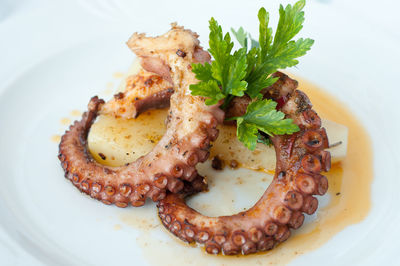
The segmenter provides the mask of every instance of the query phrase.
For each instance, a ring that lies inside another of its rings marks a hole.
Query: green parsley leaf
[[[197,79],[201,81],[206,81],[214,79],[212,77],[211,64],[210,64],[207,62],[203,63],[205,64],[192,64],[192,72],[195,73],[196,80]]]
[[[284,48],[289,41],[302,29],[302,25],[304,21],[304,13],[302,10],[305,5],[305,0],[299,0],[293,7],[289,4],[284,8],[280,4],[279,15],[279,20],[276,32],[274,37],[274,41],[272,49],[272,53],[279,53],[281,48]]]
[[[294,66],[298,64],[299,62],[295,59],[302,56],[306,54],[306,53],[311,47],[314,42],[313,40],[307,38],[307,39],[300,38],[299,40],[295,41],[290,41],[290,42],[286,44],[286,46],[281,48],[281,52],[273,57],[269,59],[269,64],[275,66],[280,69],[284,69],[285,68]]]
[[[259,28],[259,38],[256,64],[250,65],[251,69],[246,77],[248,84],[248,90],[245,92],[252,98],[260,97],[260,91],[264,88],[273,84],[273,80],[271,80],[270,75],[279,69],[283,69],[297,65],[299,60],[295,59],[302,56],[310,49],[314,42],[312,39],[305,39],[301,38],[296,41],[292,40],[303,27],[304,15],[303,9],[305,4],[305,0],[300,0],[292,6],[289,3],[285,8],[281,5],[279,11],[280,16],[276,32],[274,38],[272,29],[268,27],[269,21],[269,13],[263,8],[259,9],[258,18],[260,23]],[[243,29],[241,36],[249,35]],[[251,43],[257,43],[255,40],[250,37]]]
[[[232,28],[231,27],[231,32],[233,33],[235,37],[238,41],[241,46],[247,50],[248,42],[248,33],[244,31],[243,27],[241,27],[236,31]]]
[[[258,130],[255,124],[248,123],[241,117],[240,116],[237,120],[237,136],[238,138],[248,149],[253,150],[255,149],[258,137],[257,136]]]
[[[258,13],[258,18],[260,23],[259,28],[259,47],[260,47],[258,60],[260,64],[261,63],[265,61],[272,41],[272,29],[268,28],[269,20],[269,14],[270,13],[266,12],[265,8],[261,8]]]
[[[275,109],[277,104],[277,103],[269,99],[257,100],[249,104],[247,108],[246,114],[240,117],[231,118],[237,121],[237,133],[239,140],[243,142],[245,146],[252,150],[255,148],[258,137],[258,130],[262,131],[270,136],[276,135],[291,134],[300,130],[296,124],[294,124],[292,119],[285,119],[285,114]]]
[[[257,58],[258,49],[254,47],[248,52],[247,57],[247,63],[248,67],[247,69],[247,73],[245,77],[246,81],[247,80],[249,75],[250,75],[254,68],[256,64]]]
[[[247,50],[248,48],[248,43],[250,39],[250,45],[251,43],[250,49],[255,48],[259,48],[259,42],[255,40],[251,37],[251,34],[244,31],[243,27],[241,27],[236,31],[232,28],[231,27],[231,32],[233,33],[235,37],[238,41],[241,46]]]
[[[216,81],[214,80],[210,80],[206,82],[202,82],[195,84],[190,85],[190,87],[192,94],[193,95],[197,96],[197,95],[206,97],[210,98],[204,102],[208,105],[212,105],[217,104],[220,100],[225,98],[225,96],[221,91]]]
[[[259,42],[258,42],[254,39],[252,37],[250,33],[248,34],[251,42],[251,48],[259,48]]]
[[[243,96],[244,92],[247,88],[247,82],[243,80],[247,73],[246,52],[247,51],[243,48],[235,52],[233,56],[229,65],[228,71],[228,75],[226,85],[223,89],[226,95],[229,94],[236,96]]]
[[[222,29],[214,18],[211,18],[209,25],[210,30],[209,39],[209,44],[210,46],[209,51],[214,58],[215,59],[212,63],[211,67],[212,73],[213,78],[218,81],[221,86],[223,91],[226,86],[227,79],[229,67],[230,58],[231,54],[230,53],[233,47],[233,43],[228,33],[223,37]]]
[[[201,81],[197,84],[189,86],[193,95],[198,95],[209,98],[206,100],[206,104],[209,105],[215,104],[220,100],[225,98],[230,95],[237,96],[243,96],[247,88],[247,83],[244,79],[247,74],[247,58],[246,49],[242,48],[232,54],[231,53],[234,44],[231,40],[229,33],[223,35],[222,28],[213,17],[209,22],[210,33],[209,36],[209,51],[215,60],[211,64],[207,63],[203,64],[192,64],[192,71],[196,74],[196,78]]]
[[[263,88],[266,88],[274,84],[279,78],[275,78],[270,76],[267,74],[262,74],[264,75],[254,76],[250,77],[256,80],[253,80],[249,81],[248,88],[246,92],[251,98],[263,97],[262,96],[260,92]]]

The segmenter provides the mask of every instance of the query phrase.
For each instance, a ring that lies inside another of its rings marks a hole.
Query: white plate
[[[0,149],[0,254],[2,265],[123,265],[146,265],[146,260],[136,240],[141,231],[127,225],[120,230],[114,226],[121,223],[121,217],[137,210],[110,207],[82,196],[65,180],[57,156],[57,145],[49,140],[52,135],[61,133],[66,127],[59,124],[62,117],[71,117],[69,113],[74,109],[83,110],[89,98],[95,94],[104,93],[109,82],[117,83],[111,73],[126,70],[133,57],[123,43],[133,31],[144,31],[154,34],[165,31],[169,22],[176,20],[200,33],[204,45],[207,34],[207,20],[214,15],[222,25],[244,26],[253,32],[257,31],[255,14],[261,3],[247,3],[243,1],[171,2],[87,1],[65,3],[17,1],[0,4],[0,61]],[[400,237],[399,178],[399,120],[397,79],[400,59],[398,47],[399,37],[397,30],[400,20],[394,16],[399,4],[358,1],[325,1],[309,2],[306,11],[306,24],[303,34],[314,38],[316,43],[310,54],[303,58],[295,72],[329,91],[349,106],[366,127],[373,141],[375,178],[372,187],[372,208],[368,217],[361,223],[347,228],[319,249],[292,262],[296,265],[346,264],[373,265],[380,263],[396,264],[400,257],[397,249]],[[278,1],[268,1],[266,8],[276,14]],[[161,235],[170,236],[157,227]],[[154,208],[151,203],[143,209]]]

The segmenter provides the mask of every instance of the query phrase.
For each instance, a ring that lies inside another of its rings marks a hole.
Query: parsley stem
[[[224,103],[221,105],[221,109],[225,110],[231,101],[235,96],[233,95],[228,95],[226,99],[225,97]]]

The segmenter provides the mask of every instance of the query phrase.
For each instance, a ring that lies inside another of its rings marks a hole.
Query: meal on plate
[[[279,22],[274,34],[269,25],[269,14],[263,7],[258,11],[259,27],[259,40],[255,40],[242,28],[233,32],[241,48],[233,51],[234,44],[229,33],[223,33],[222,28],[213,17],[209,22],[209,49],[205,50],[200,44],[197,33],[173,23],[169,32],[157,37],[149,37],[144,34],[134,33],[127,42],[128,46],[140,60],[140,64],[134,63],[123,89],[107,102],[95,96],[90,101],[81,121],[75,121],[62,137],[59,149],[59,157],[66,176],[79,190],[106,204],[114,204],[119,207],[126,207],[130,204],[137,207],[145,204],[147,198],[157,202],[158,214],[163,224],[172,234],[189,243],[195,242],[204,245],[206,252],[213,254],[248,254],[268,250],[289,238],[291,231],[302,226],[306,214],[311,215],[317,210],[318,201],[315,195],[324,195],[328,188],[328,179],[320,173],[330,171],[331,163],[328,135],[340,132],[340,126],[321,120],[306,94],[297,89],[298,82],[279,70],[299,64],[297,59],[309,51],[314,41],[308,38],[293,39],[302,28],[305,0],[279,8]],[[231,216],[206,217],[185,204],[185,199],[195,193],[207,190],[207,180],[195,167],[209,158],[213,154],[213,167],[219,170],[224,162],[234,168],[242,166],[253,169],[268,169],[275,168],[273,180],[259,201],[250,209]],[[155,117],[142,119],[148,109],[163,109],[169,106],[169,110]],[[166,130],[158,130],[145,124],[148,119],[165,124]],[[128,128],[129,135],[122,121],[141,121]],[[335,159],[345,155],[342,150],[331,156]],[[321,123],[328,125],[328,133]],[[143,138],[151,139],[144,145]]]

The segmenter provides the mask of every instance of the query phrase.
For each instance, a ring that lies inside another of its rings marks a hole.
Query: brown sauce
[[[62,118],[60,121],[61,124],[64,125],[70,125],[71,123],[71,119],[67,118]]]
[[[114,72],[112,76],[114,77],[112,78],[119,79],[120,79],[124,77],[126,75],[122,72]]]
[[[76,117],[80,117],[82,114],[82,112],[78,110],[72,110],[70,113],[70,115]]]
[[[371,141],[367,133],[356,117],[351,114],[349,110],[332,96],[309,83],[305,81],[299,80],[300,87],[309,97],[319,115],[323,118],[328,119],[347,126],[349,130],[348,141],[348,152],[346,157],[342,162],[334,164],[330,172],[326,174],[329,180],[329,190],[325,197],[329,199],[329,203],[317,210],[316,219],[303,225],[300,229],[296,230],[288,240],[272,250],[264,253],[247,256],[214,256],[205,254],[204,250],[192,245],[185,244],[164,229],[161,224],[155,225],[157,218],[154,204],[147,204],[137,214],[135,208],[129,214],[125,213],[121,218],[123,224],[136,228],[141,229],[142,235],[137,238],[137,243],[142,249],[143,255],[151,265],[202,265],[279,265],[286,264],[305,253],[318,249],[347,226],[361,222],[367,215],[371,206],[371,185],[373,178]],[[222,204],[233,204],[235,200],[225,199]],[[150,222],[148,226],[143,226],[144,220],[148,218]],[[259,185],[260,180],[255,180],[255,186]],[[235,186],[241,186],[241,182],[236,182]],[[226,197],[233,197],[228,192]],[[232,206],[224,206],[228,209]]]
[[[59,135],[55,135],[51,136],[50,140],[55,143],[58,143],[56,144],[60,143],[61,139],[61,136]]]

